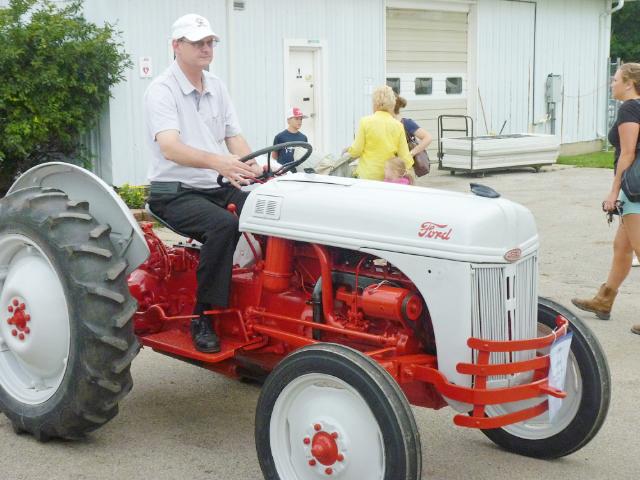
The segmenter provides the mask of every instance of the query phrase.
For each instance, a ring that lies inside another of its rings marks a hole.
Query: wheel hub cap
[[[338,459],[338,447],[333,437],[326,432],[318,432],[314,437],[312,441],[311,453],[318,461],[324,465],[333,465]]]
[[[303,443],[308,461],[308,465],[319,474],[332,475],[339,473],[345,468],[345,456],[343,452],[347,448],[344,442],[343,436],[339,434],[336,427],[327,421],[314,423],[309,429],[308,434],[303,439]]]
[[[30,315],[26,311],[26,305],[16,298],[14,298],[8,308],[8,312],[14,315],[7,320],[7,324],[14,326],[11,331],[12,336],[17,337],[22,341],[31,331],[27,324],[31,319]]]

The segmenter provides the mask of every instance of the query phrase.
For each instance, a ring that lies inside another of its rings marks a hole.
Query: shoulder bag
[[[627,197],[632,202],[640,202],[640,153],[638,153],[636,158],[632,164],[623,172],[621,184],[622,189]]]
[[[421,177],[428,174],[430,170],[430,161],[428,155],[426,151],[422,151],[414,156],[414,166],[413,164],[414,171],[417,177]],[[407,142],[409,150],[412,150],[419,143],[415,137],[410,135],[406,134]]]

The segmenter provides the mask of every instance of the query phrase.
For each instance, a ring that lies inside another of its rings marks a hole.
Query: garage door
[[[412,118],[436,138],[437,132],[437,117],[441,114],[467,114],[467,13],[426,10],[396,9],[388,8],[387,13],[386,50],[386,68],[387,84],[407,100],[407,107],[404,111],[404,116]],[[431,152],[438,149],[435,140],[430,147]]]

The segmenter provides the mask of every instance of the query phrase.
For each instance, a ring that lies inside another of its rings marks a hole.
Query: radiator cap
[[[490,187],[483,185],[475,183],[470,183],[470,188],[472,193],[478,196],[490,198],[499,198],[500,194]]]

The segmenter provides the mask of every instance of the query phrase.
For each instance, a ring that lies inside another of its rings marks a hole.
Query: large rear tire
[[[296,351],[284,359],[270,375],[264,385],[256,409],[255,441],[259,460],[265,480],[308,480],[334,477],[346,480],[419,480],[421,470],[421,451],[419,435],[411,409],[403,393],[390,375],[374,361],[355,350],[340,345],[319,343]]]
[[[119,402],[132,388],[130,365],[139,349],[131,321],[138,305],[129,295],[126,279],[127,264],[110,240],[108,225],[97,222],[91,215],[86,202],[71,201],[63,191],[34,187],[18,191],[0,200],[0,408],[9,418],[17,432],[28,432],[40,440],[58,437],[70,439],[80,438],[117,415]]]
[[[609,406],[611,385],[609,369],[602,347],[591,331],[579,318],[566,308],[548,299],[540,297],[538,305],[538,318],[539,334],[547,336],[555,327],[555,319],[558,314],[563,315],[570,323],[569,331],[573,333],[573,337],[568,361],[565,388],[567,395],[553,422],[549,422],[547,413],[533,419],[498,429],[483,430],[484,434],[494,442],[507,450],[526,456],[548,459],[557,458],[571,454],[586,445],[597,433],[605,420]],[[497,407],[486,408],[489,415],[509,413],[507,408]]]

